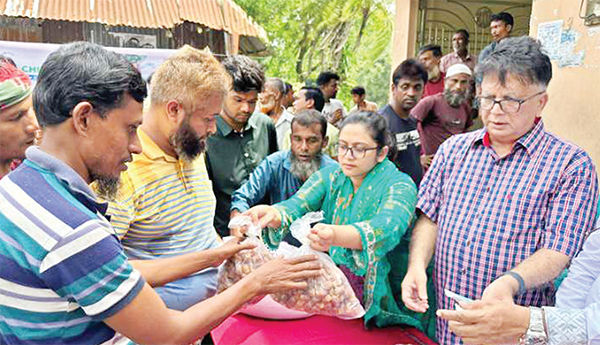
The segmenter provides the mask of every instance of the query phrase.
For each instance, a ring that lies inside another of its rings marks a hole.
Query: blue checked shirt
[[[446,289],[473,299],[480,299],[485,288],[500,275],[514,267],[540,249],[546,248],[573,257],[579,250],[587,234],[593,227],[598,196],[596,172],[590,157],[581,149],[560,139],[544,130],[543,122],[539,121],[531,131],[519,139],[508,156],[500,158],[491,147],[485,129],[452,137],[441,146],[421,185],[417,208],[438,225],[438,232],[435,250],[435,283],[439,309],[454,309],[454,303],[442,293]],[[515,303],[527,306],[553,305],[555,292],[553,284],[549,283],[516,297]],[[447,328],[447,322],[438,319],[437,336],[441,344],[461,343]]]

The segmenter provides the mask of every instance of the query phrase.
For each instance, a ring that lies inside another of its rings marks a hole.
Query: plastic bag
[[[278,320],[282,320],[303,319],[314,315],[313,313],[309,313],[297,310],[290,309],[273,300],[272,295],[267,295],[257,303],[252,305],[247,305],[240,309],[239,312],[248,315],[265,319]],[[274,252],[274,257],[290,257],[298,248],[285,242],[281,242],[278,248]]]
[[[290,309],[298,310],[310,313],[333,316],[344,319],[353,319],[363,317],[365,311],[344,274],[327,254],[313,250],[307,237],[310,233],[311,224],[320,221],[324,218],[322,212],[310,212],[292,224],[290,228],[291,234],[303,244],[288,257],[293,257],[311,254],[318,255],[323,267],[323,274],[317,277],[308,279],[306,288],[301,290],[297,289],[271,295],[274,300]]]
[[[217,292],[219,293],[225,290],[267,262],[275,258],[274,254],[265,246],[260,237],[260,229],[253,224],[251,218],[247,216],[239,216],[232,219],[229,224],[229,228],[248,226],[247,237],[240,243],[252,243],[256,245],[255,249],[241,251],[232,256],[228,259],[219,267]],[[264,296],[258,296],[249,301],[246,305],[256,303],[261,300]]]

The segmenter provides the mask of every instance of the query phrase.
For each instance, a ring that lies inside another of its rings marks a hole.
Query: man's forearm
[[[437,234],[437,224],[435,223],[425,215],[421,214],[418,219],[413,230],[410,244],[409,267],[416,266],[425,269],[429,263],[434,253]]]
[[[207,334],[215,327],[241,307],[246,302],[256,295],[260,288],[258,283],[253,276],[247,276],[239,282],[217,295],[191,307],[182,313],[176,313],[178,324],[181,325],[180,330],[177,334],[180,340],[179,343],[191,343],[196,340],[199,334]]]
[[[531,256],[516,266],[512,271],[518,273],[524,280],[526,289],[534,288],[546,283],[557,277],[564,269],[570,261],[570,257],[554,250],[546,249],[540,249]]]
[[[173,281],[184,278],[188,276],[211,266],[217,261],[216,252],[212,249],[203,250],[203,251],[167,258],[148,260],[130,260],[131,265],[138,270],[151,287],[156,287],[161,286]]]

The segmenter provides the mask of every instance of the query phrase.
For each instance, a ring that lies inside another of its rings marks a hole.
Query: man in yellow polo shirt
[[[207,173],[203,154],[208,136],[216,131],[216,117],[220,113],[224,95],[229,88],[229,80],[222,66],[210,53],[185,46],[161,65],[154,74],[151,83],[151,104],[143,119],[143,123],[137,132],[142,148],[142,153],[135,156],[121,177],[121,184],[117,199],[110,204],[111,221],[133,266],[140,270],[170,309],[183,310],[213,295],[216,289],[216,267],[227,257],[244,248],[235,240],[220,246],[221,241],[213,226],[216,202]]]

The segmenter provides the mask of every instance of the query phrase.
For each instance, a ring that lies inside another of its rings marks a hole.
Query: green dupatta
[[[400,172],[393,163],[386,159],[371,170],[355,194],[351,179],[344,175],[338,164],[323,169],[312,175],[293,197],[276,205],[282,216],[282,228],[266,230],[263,238],[271,247],[275,247],[287,233],[290,224],[308,212],[323,210],[325,217],[324,223],[340,225],[353,225],[358,231],[362,240],[363,250],[355,250],[338,247],[331,247],[330,254],[336,263],[346,266],[356,275],[364,278],[364,288],[363,305],[367,311],[364,317],[365,325],[373,324],[378,327],[402,324],[416,327],[433,337],[435,333],[435,309],[434,294],[430,292],[430,310],[425,314],[415,313],[407,309],[401,301],[400,284],[406,272],[408,261],[408,245],[409,233],[415,220],[415,210],[417,198],[417,188],[408,175]]]

